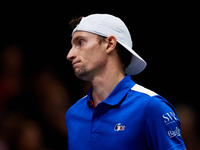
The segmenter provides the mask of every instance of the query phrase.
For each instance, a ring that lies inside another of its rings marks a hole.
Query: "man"
[[[77,77],[83,80],[90,81],[92,85],[87,96],[81,99],[70,108],[66,114],[66,122],[68,134],[68,150],[85,150],[102,149],[137,150],[182,150],[186,148],[182,139],[180,129],[180,122],[176,114],[174,107],[166,100],[154,92],[139,85],[132,81],[130,75],[135,75],[139,73],[146,67],[146,63],[132,48],[132,43],[130,34],[126,26],[121,19],[111,15],[105,14],[95,14],[70,21],[75,27],[72,33],[72,47],[67,56],[67,59],[72,62],[73,68]]]

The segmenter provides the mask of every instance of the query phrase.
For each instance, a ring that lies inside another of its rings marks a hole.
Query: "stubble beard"
[[[75,70],[75,72],[76,76],[80,79],[84,79],[83,80],[88,76],[90,72],[89,71],[85,66],[81,66],[79,69]]]

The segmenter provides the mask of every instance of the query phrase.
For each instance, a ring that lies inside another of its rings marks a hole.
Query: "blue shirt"
[[[96,108],[91,104],[91,89],[88,94],[88,95],[76,102],[68,111],[65,118],[67,127],[68,137],[68,150],[139,150],[182,150],[186,148],[181,136],[180,123],[174,108],[167,100],[153,92],[135,83],[128,74],[115,88],[105,100],[98,104]]]

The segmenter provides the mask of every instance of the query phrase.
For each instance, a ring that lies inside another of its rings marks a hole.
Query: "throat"
[[[93,101],[96,106],[101,102],[105,100],[110,94],[121,80],[126,76],[124,75],[119,75],[121,76],[110,77],[112,76],[105,78],[95,78],[97,79],[93,80],[92,85],[92,97]]]

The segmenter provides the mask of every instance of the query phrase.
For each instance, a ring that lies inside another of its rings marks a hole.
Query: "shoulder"
[[[185,148],[182,137],[181,138],[180,125],[180,120],[179,120],[177,115],[175,109],[171,103],[161,96],[150,90],[137,84],[135,84],[131,89],[131,96],[135,96],[136,97],[139,104],[139,108],[143,110],[143,130],[145,134],[149,147],[153,149],[170,149],[173,147],[180,148],[184,149]]]
[[[151,97],[157,95],[159,95],[153,91],[150,90],[138,84],[136,84],[130,89],[133,91],[143,94],[145,94]]]
[[[159,95],[155,92],[142,86],[138,84],[135,84],[131,89],[131,90],[133,93],[133,95],[137,96],[139,98],[143,99],[143,104],[146,104],[146,110],[153,111],[158,111],[160,110],[161,112],[166,111],[166,109],[168,110],[175,111],[175,110],[172,104],[167,101],[166,99]]]
[[[153,91],[150,90],[144,87],[137,84],[136,84],[130,89],[134,92],[133,93],[132,95],[136,95],[136,96],[142,105],[141,105],[144,109],[143,108],[144,113],[145,121],[148,125],[150,124],[146,122],[151,122],[151,124],[158,123],[160,122],[168,124],[172,122],[176,122],[178,125],[180,121],[177,116],[176,111],[173,105],[164,98]],[[157,120],[153,123],[152,120]]]

